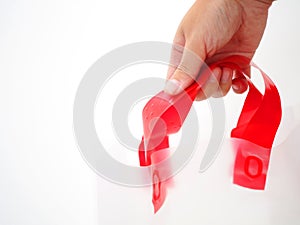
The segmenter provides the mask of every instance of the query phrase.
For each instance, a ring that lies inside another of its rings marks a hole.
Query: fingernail
[[[224,68],[223,71],[221,79],[221,83],[225,83],[229,82],[230,77],[231,73],[230,69],[226,68]]]
[[[237,84],[232,84],[232,88],[236,91],[238,91],[240,88],[241,87]]]
[[[164,91],[169,94],[171,95],[175,95],[179,93],[181,89],[181,86],[179,81],[174,79],[169,79],[171,80],[167,80],[165,86]]]
[[[217,82],[217,79],[215,75],[213,74],[211,74],[209,78],[208,82],[213,83]]]
[[[212,83],[217,82],[219,81],[220,73],[220,69],[219,68],[215,68],[212,72],[211,76],[209,78],[208,82]]]

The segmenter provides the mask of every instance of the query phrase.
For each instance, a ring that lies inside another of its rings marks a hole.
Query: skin
[[[241,55],[252,59],[263,35],[266,25],[268,14],[268,10],[272,3],[272,0],[196,0],[184,17],[181,22],[174,38],[169,69],[168,71],[165,92],[175,95],[190,85],[199,73],[199,71],[204,62],[208,64],[216,62],[231,55]],[[247,89],[247,82],[243,75],[231,70],[230,68],[223,68],[217,67],[212,72],[212,76],[202,84],[202,88],[197,97],[197,100],[202,100],[211,97],[221,97],[227,94],[231,87],[237,93],[244,93]],[[244,68],[244,73],[250,76],[250,68]]]

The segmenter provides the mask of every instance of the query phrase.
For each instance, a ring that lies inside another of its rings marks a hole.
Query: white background
[[[44,1],[22,1],[18,0],[10,1],[0,0],[0,175],[0,225],[44,225],[65,224],[79,225],[108,224],[108,220],[102,224],[100,215],[105,213],[107,217],[115,217],[118,212],[112,212],[113,207],[109,207],[107,212],[100,211],[99,188],[101,180],[86,164],[78,151],[73,134],[72,119],[72,108],[77,87],[86,70],[101,56],[115,48],[130,43],[140,41],[162,41],[171,42],[179,22],[194,1],[188,0],[154,0],[150,1],[136,0],[124,1],[120,0],[108,1],[99,0],[73,1],[62,0]],[[300,3],[296,0],[280,0],[275,2],[270,10],[269,20],[263,39],[253,60],[268,73],[278,86],[284,106],[299,104],[299,73]],[[239,97],[231,95],[225,98],[229,128],[233,126],[232,122],[238,115],[235,109],[240,109]],[[297,224],[294,219],[286,224]],[[122,83],[116,89],[122,89]],[[161,73],[162,78],[166,75]]]

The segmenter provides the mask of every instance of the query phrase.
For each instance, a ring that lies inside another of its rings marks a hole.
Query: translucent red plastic
[[[235,147],[237,152],[234,170],[234,183],[246,187],[254,189],[264,189],[272,144],[281,119],[281,107],[279,94],[274,84],[268,76],[261,71],[265,84],[265,95],[261,94],[248,78],[249,91],[245,101],[244,106],[238,121],[236,128],[232,130],[231,137],[236,138]],[[243,75],[243,68],[250,66],[250,59],[240,56],[231,56],[221,61],[201,69],[199,77],[196,81],[182,92],[175,96],[171,96],[162,91],[149,100],[143,110],[143,118],[144,134],[139,149],[140,166],[156,165],[153,159],[153,154],[159,155],[159,152],[169,147],[168,136],[179,131],[203,82],[211,75],[211,71],[215,66],[224,67],[228,67],[238,71]],[[161,179],[159,170],[152,170],[153,188],[152,202],[156,213],[165,201],[167,189],[165,183]]]
[[[231,137],[237,138],[235,145],[237,152],[234,169],[234,177],[233,182],[238,185],[253,189],[263,190],[265,186],[271,150],[276,133],[281,120],[282,113],[280,97],[277,89],[275,85],[269,77],[261,70],[257,66],[253,64],[253,66],[259,69],[264,80],[265,86],[265,90],[264,94],[260,93],[250,80],[248,81],[249,87],[249,91],[247,96],[236,127],[231,131]]]

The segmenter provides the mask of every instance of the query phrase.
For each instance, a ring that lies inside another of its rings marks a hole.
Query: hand
[[[180,24],[175,36],[171,56],[170,64],[167,76],[167,80],[165,88],[165,92],[174,95],[189,86],[196,78],[203,63],[211,64],[231,55],[240,55],[252,58],[261,40],[266,24],[268,14],[268,10],[272,3],[272,0],[197,0],[187,13]],[[198,93],[197,100],[202,100],[211,96],[216,97],[226,96],[231,86],[236,93],[242,93],[247,90],[248,85],[246,79],[240,74],[228,68],[223,68],[217,67],[212,71],[212,75],[205,83],[201,84],[201,91]],[[246,74],[250,75],[250,68],[243,68]]]

